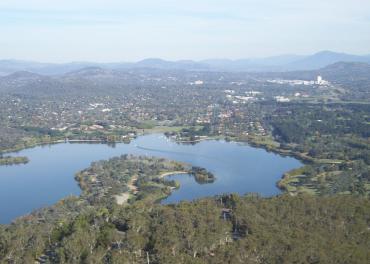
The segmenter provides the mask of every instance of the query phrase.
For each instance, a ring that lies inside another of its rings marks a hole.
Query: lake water
[[[202,197],[231,192],[242,194],[250,192],[257,192],[264,196],[269,196],[281,193],[275,185],[285,171],[302,166],[299,161],[290,157],[284,157],[242,144],[213,140],[201,142],[195,145],[181,145],[169,140],[163,135],[154,134],[138,137],[129,144],[119,143],[113,147],[103,144],[86,144],[66,143],[36,147],[12,154],[14,156],[26,156],[31,160],[27,165],[5,166],[0,166],[0,224],[9,223],[17,217],[31,212],[32,210],[54,204],[60,199],[69,195],[79,195],[80,190],[74,176],[76,172],[88,167],[91,162],[125,154],[156,156],[189,163],[193,165],[203,167],[216,175],[216,182],[209,184],[197,184],[193,178],[186,175],[175,175],[167,178],[179,180],[181,185],[180,189],[174,191],[163,203],[172,203],[184,200],[191,200]]]

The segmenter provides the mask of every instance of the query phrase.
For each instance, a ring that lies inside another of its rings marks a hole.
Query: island
[[[172,190],[180,187],[176,181],[166,179],[166,176],[177,174],[188,174],[193,176],[198,183],[210,183],[215,180],[215,176],[204,168],[196,167],[190,165],[182,162],[168,160],[161,158],[126,155],[119,156],[105,161],[93,162],[90,167],[76,174],[75,178],[82,190],[81,197],[86,200],[91,204],[103,204],[115,202],[120,205],[138,200],[149,200],[153,202],[158,201],[168,196]]]
[[[190,174],[193,175],[197,183],[203,184],[204,183],[210,183],[214,182],[216,178],[215,177],[212,173],[203,168],[197,167],[198,166],[193,166],[191,169]]]
[[[1,157],[0,155],[0,166],[3,165],[14,165],[25,164],[29,162],[29,159],[26,157],[19,157],[5,156]]]

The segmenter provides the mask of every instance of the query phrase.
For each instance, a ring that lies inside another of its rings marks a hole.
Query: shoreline
[[[173,172],[168,172],[160,174],[158,178],[162,179],[169,176],[181,174],[189,174],[189,172],[185,171],[171,171]]]
[[[0,150],[0,154],[6,155],[9,154],[18,153],[25,150],[43,146],[48,145],[63,144],[72,143],[70,144],[77,143],[89,143],[89,142],[93,143],[108,144],[127,143],[127,141],[120,141],[108,142],[102,139],[91,140],[79,139],[73,139],[69,140],[57,139],[59,140],[55,140],[48,142],[40,142],[21,148],[14,148],[10,149]]]
[[[245,144],[251,147],[263,149],[268,152],[272,152],[278,155],[282,156],[286,156],[294,158],[303,163],[300,168],[310,163],[319,163],[312,158],[305,156],[304,153],[300,153],[282,149],[279,147],[272,147],[266,144],[261,143],[256,141],[252,138],[249,137],[245,139],[235,137],[228,140],[226,136],[207,136],[206,138],[199,139],[195,141],[177,141],[173,138],[172,140],[177,143],[197,143],[208,140],[224,140],[229,142],[240,143]],[[107,142],[101,139],[91,139],[93,140],[85,139],[73,139],[69,140],[61,139],[56,139],[49,142],[40,142],[33,145],[28,146],[24,148],[18,148],[14,150],[5,151],[0,153],[5,154],[19,153],[24,150],[46,145],[63,144],[69,143],[72,144],[85,143],[108,144],[114,144],[125,143],[128,141],[121,141]],[[283,173],[280,178],[274,185],[283,193],[288,193],[292,194],[285,185],[284,182],[286,176],[292,170],[290,170]],[[190,172],[180,171],[173,173],[167,173],[164,175],[160,175],[160,179],[173,174],[188,174]],[[149,134],[138,135],[141,136],[159,134],[164,135],[164,133],[147,133]],[[20,165],[25,165],[23,164],[15,164],[15,166]],[[6,165],[0,165],[1,167]]]
[[[134,184],[135,178],[133,178],[126,184],[130,191],[126,192],[120,193],[114,196],[115,200],[118,205],[122,205],[127,204],[128,200],[130,199],[130,195],[133,194],[135,195],[138,191],[137,187]],[[162,179],[169,176],[180,174],[192,174],[188,171],[182,170],[175,170],[173,171],[160,173],[157,177],[157,178]],[[279,186],[280,181],[284,179],[284,175],[289,172],[289,171],[283,174],[278,182],[275,183],[275,185],[281,192],[281,194],[287,193],[291,193],[289,191],[282,186]],[[42,143],[38,144],[37,146],[50,145],[65,143],[67,143],[70,141],[60,140],[54,140],[54,141]],[[232,142],[245,144],[249,145],[249,142],[243,141],[231,140],[228,142]],[[75,143],[82,142],[80,143],[87,142],[93,142],[90,140],[75,140],[71,142],[77,142]],[[98,142],[103,143],[103,141],[99,140],[94,140],[94,142]],[[203,140],[215,140],[217,139],[208,138],[206,139]],[[258,148],[262,148],[265,149],[262,145]],[[218,138],[218,140],[226,140],[224,139]],[[171,193],[167,195],[166,196],[172,195],[171,194]],[[63,200],[65,198],[63,198],[59,200]],[[120,142],[115,142],[118,143],[122,143]],[[81,186],[80,189],[82,190]]]

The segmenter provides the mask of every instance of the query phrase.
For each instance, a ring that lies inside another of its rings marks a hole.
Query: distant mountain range
[[[272,57],[253,59],[242,59],[238,60],[220,59],[212,59],[200,61],[185,60],[175,61],[169,61],[153,58],[147,59],[137,62],[107,63],[79,62],[66,63],[62,64],[46,63],[12,60],[0,60],[0,76],[8,75],[20,71],[25,71],[45,75],[60,75],[91,67],[114,70],[144,68],[174,70],[214,71],[272,72],[298,71],[307,70],[316,70],[338,62],[353,62],[370,63],[370,55],[361,56],[329,51],[322,51],[311,55],[306,56],[296,55],[284,55]]]
[[[69,95],[80,96],[85,93],[90,93],[96,95],[106,95],[108,86],[110,91],[120,92],[136,88],[138,83],[143,86],[154,86],[159,85],[154,79],[162,80],[160,85],[167,85],[172,82],[165,76],[176,76],[177,82],[187,83],[189,79],[198,78],[199,77],[211,84],[213,80],[219,80],[221,76],[226,76],[230,80],[238,80],[241,78],[245,78],[253,80],[280,79],[290,79],[315,80],[318,75],[322,75],[324,79],[336,84],[344,86],[348,89],[354,91],[358,91],[358,94],[367,94],[369,90],[370,76],[370,64],[359,62],[338,62],[317,70],[310,70],[278,72],[256,72],[252,73],[236,72],[199,72],[164,70],[141,68],[127,70],[107,69],[92,66],[80,69],[61,75],[50,76],[26,71],[20,71],[4,76],[0,77],[0,94],[13,94],[39,97],[48,96],[62,96]]]

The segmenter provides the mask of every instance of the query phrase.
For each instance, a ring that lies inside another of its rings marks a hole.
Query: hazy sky
[[[149,57],[160,57],[166,59],[246,58],[251,57],[262,57],[287,53],[308,54],[323,50],[331,50],[359,54],[370,54],[370,0],[188,0],[184,1],[164,0],[0,0],[0,59],[20,59],[55,62],[76,61],[134,61]]]

